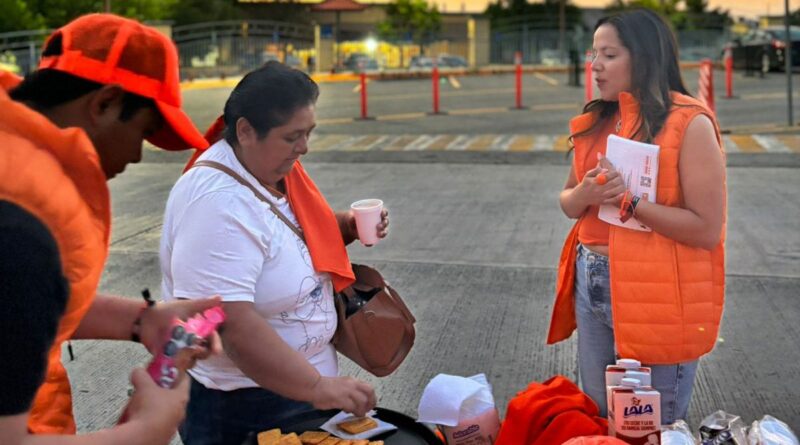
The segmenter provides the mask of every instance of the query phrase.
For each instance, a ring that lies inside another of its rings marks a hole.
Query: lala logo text
[[[624,412],[623,417],[627,418],[631,416],[638,416],[648,414],[653,414],[654,410],[651,404],[641,405],[641,400],[633,396],[631,406],[624,408]]]

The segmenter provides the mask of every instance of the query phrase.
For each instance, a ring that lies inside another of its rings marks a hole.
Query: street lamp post
[[[785,69],[787,81],[787,112],[788,126],[793,126],[793,113],[792,62],[792,44],[790,22],[789,0],[784,0],[785,10],[784,22],[785,28],[785,43],[784,47]]]

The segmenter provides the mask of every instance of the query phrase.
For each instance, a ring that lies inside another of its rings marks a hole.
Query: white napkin
[[[475,417],[486,411],[495,407],[494,400],[490,386],[484,374],[479,374],[468,378],[443,374],[439,374],[431,380],[424,390],[418,408],[418,422],[424,422],[447,426],[455,426],[459,424],[460,420]]]
[[[328,432],[337,437],[350,440],[369,439],[380,434],[397,429],[395,425],[389,423],[373,417],[376,413],[374,410],[367,413],[367,417],[373,418],[378,425],[377,427],[356,435],[349,434],[338,428],[337,424],[341,423],[351,418],[356,417],[351,414],[341,411],[322,425],[321,429]]]

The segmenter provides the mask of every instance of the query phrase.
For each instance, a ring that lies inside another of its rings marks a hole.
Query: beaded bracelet
[[[141,293],[142,297],[145,301],[145,305],[141,309],[138,315],[133,324],[131,331],[131,340],[138,343],[141,343],[141,336],[140,338],[142,316],[146,310],[154,306],[156,303],[152,298],[149,289],[145,288]]]

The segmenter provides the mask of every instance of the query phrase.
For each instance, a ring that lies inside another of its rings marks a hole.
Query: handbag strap
[[[301,229],[291,222],[272,202],[250,183],[240,175],[227,166],[218,162],[206,160],[196,161],[192,168],[204,166],[216,169],[226,173],[242,185],[250,189],[257,198],[266,204],[273,213],[283,222],[305,243],[305,239]]]

